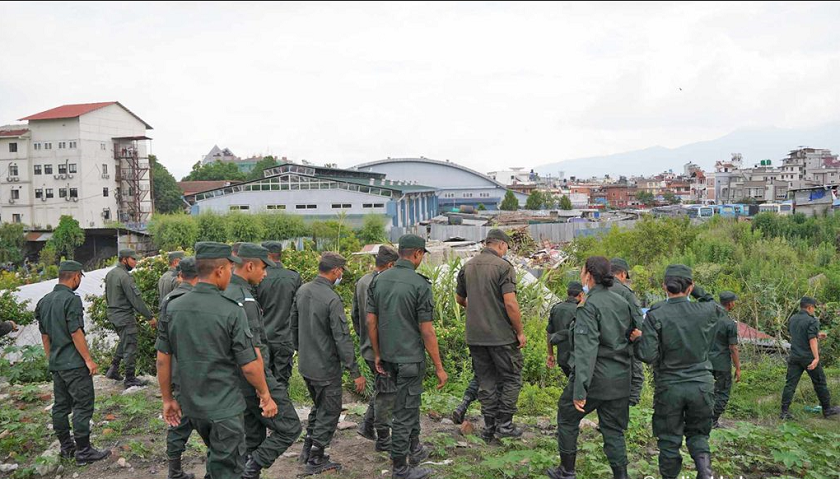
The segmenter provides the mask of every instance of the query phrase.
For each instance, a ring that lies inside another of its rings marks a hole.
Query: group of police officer
[[[342,469],[325,454],[335,432],[342,408],[342,374],[348,370],[359,393],[367,386],[358,366],[342,301],[334,289],[342,280],[347,260],[336,253],[322,254],[317,278],[303,285],[299,274],[281,265],[282,243],[270,241],[262,244],[198,242],[192,258],[178,252],[169,253],[170,270],[159,279],[160,322],[148,311],[130,274],[138,258],[132,250],[119,251],[119,264],[106,277],[107,313],[120,338],[107,378],[121,381],[119,366],[124,360],[126,388],[145,384],[135,376],[138,313],[157,327],[157,366],[167,430],[168,479],[193,479],[180,465],[190,435],[194,429],[208,446],[207,478],[256,478],[296,441],[303,430],[287,393],[294,353],[313,402],[300,458],[308,475]],[[721,305],[693,282],[690,268],[677,264],[666,268],[664,285],[668,300],[653,305],[644,315],[629,285],[630,268],[625,260],[590,256],[581,270],[580,281],[568,284],[568,298],[552,307],[547,329],[548,367],[560,366],[569,380],[558,402],[557,435],[561,464],[547,473],[550,478],[574,478],[579,423],[589,412],[597,411],[606,454],[616,478],[627,478],[625,435],[631,406],[639,403],[644,377],[641,361],[652,365],[655,385],[653,431],[659,442],[661,475],[676,478],[681,470],[680,448],[684,437],[700,478],[712,478],[708,437],[726,406],[732,382],[731,362],[735,363],[735,381],[740,379],[736,324],[727,315],[737,298],[731,292],[720,293]],[[360,354],[375,375],[374,393],[357,433],[375,442],[375,450],[391,452],[393,478],[423,479],[433,472],[418,465],[430,455],[420,440],[419,410],[428,354],[441,389],[447,382],[432,321],[434,304],[429,280],[415,271],[427,252],[423,238],[410,234],[399,239],[398,249],[380,246],[373,271],[356,282],[351,319],[360,344]],[[466,336],[475,375],[452,419],[462,423],[472,400],[480,400],[486,441],[523,435],[513,421],[522,381],[524,334],[516,293],[516,271],[505,258],[512,241],[501,229],[489,231],[483,252],[466,262],[457,275],[456,302],[466,309]],[[92,377],[97,372],[85,342],[81,299],[73,292],[81,283],[82,264],[67,260],[59,267],[59,284],[37,304],[36,313],[54,381],[53,426],[61,444],[61,454],[83,464],[106,458],[111,452],[94,449],[89,440],[94,395]],[[810,375],[827,417],[839,413],[832,407],[816,341],[824,336],[814,315],[815,300],[802,298],[801,311],[790,319],[791,351],[781,417],[790,418],[788,407],[803,371]],[[67,419],[73,413],[73,438]]]

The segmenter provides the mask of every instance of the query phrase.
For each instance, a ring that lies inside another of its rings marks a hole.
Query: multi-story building
[[[29,124],[4,127],[0,135],[0,221],[19,222],[36,229],[57,226],[61,215],[74,216],[83,228],[100,228],[117,220],[130,228],[143,229],[153,210],[153,203],[146,131],[153,128],[118,102],[99,103],[66,105],[22,118]]]

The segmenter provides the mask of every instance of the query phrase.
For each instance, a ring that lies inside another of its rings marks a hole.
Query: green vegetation
[[[5,263],[7,262],[18,263],[23,260],[23,247],[25,244],[24,229],[22,224],[18,223],[2,223],[0,226],[0,262]]]
[[[573,206],[570,199],[567,195],[564,194],[561,198],[559,202],[559,208],[563,210],[572,210]]]
[[[156,213],[173,213],[183,211],[185,205],[181,198],[182,192],[178,186],[176,180],[164,165],[160,163],[155,155],[149,155],[149,160],[152,170],[152,188],[154,196],[154,205]]]
[[[194,164],[190,173],[185,177],[181,181],[219,181],[223,180],[234,181],[246,181],[246,175],[240,171],[238,167],[235,163],[229,162],[222,162],[217,160],[215,162],[202,165],[201,161]]]
[[[255,180],[263,178],[263,170],[278,165],[278,161],[272,156],[266,156],[256,163],[254,167],[251,171],[247,176],[246,180]]]
[[[655,202],[655,198],[652,192],[646,191],[640,191],[636,193],[636,200],[646,206],[652,206]]]
[[[85,234],[78,221],[70,215],[62,215],[58,226],[47,243],[53,247],[55,252],[56,258],[64,258],[72,260],[74,257],[75,249],[83,244],[85,240]]]
[[[500,206],[500,210],[505,211],[515,211],[519,209],[519,203],[515,195],[511,190],[507,190]]]

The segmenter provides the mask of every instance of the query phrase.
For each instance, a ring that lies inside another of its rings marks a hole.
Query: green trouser
[[[423,389],[423,380],[425,372],[425,361],[414,363],[391,363],[382,361],[382,367],[394,379],[396,390],[392,414],[392,434],[391,457],[396,458],[409,456],[410,440],[419,437],[420,431],[420,414],[421,396]]]
[[[623,466],[628,464],[625,438],[625,434],[629,421],[629,397],[607,400],[602,400],[594,398],[587,398],[583,413],[574,408],[573,397],[574,381],[570,380],[560,397],[558,404],[557,420],[558,424],[557,435],[559,453],[564,454],[577,454],[577,441],[580,430],[580,421],[587,415],[593,411],[597,411],[599,419],[599,426],[603,439],[603,450],[611,466]]]
[[[342,399],[341,376],[332,380],[322,381],[311,380],[305,377],[306,384],[311,398],[313,402],[313,406],[309,415],[307,429],[307,436],[311,438],[314,445],[325,449],[330,443],[335,433],[342,408]]]
[[[278,408],[278,414],[272,418],[263,417],[257,396],[245,396],[246,408],[244,419],[246,438],[246,454],[250,454],[261,468],[269,468],[298,438],[301,432],[301,425],[294,407],[288,395],[287,389],[278,385],[273,385],[271,391],[271,395]],[[268,429],[271,434],[266,434]]]
[[[782,397],[782,408],[789,408],[792,401],[798,384],[803,372],[807,373],[811,379],[814,390],[822,407],[825,410],[830,407],[830,393],[828,388],[826,376],[820,362],[813,370],[808,370],[807,367],[811,361],[807,360],[794,360],[792,359],[788,361],[786,381]]]
[[[370,370],[375,376],[375,383],[374,392],[369,402],[368,408],[365,415],[365,420],[371,420],[375,429],[390,429],[392,424],[392,411],[397,389],[393,376],[377,374],[374,361],[365,360]]]
[[[283,385],[287,386],[292,375],[294,350],[293,346],[282,343],[277,343],[273,344],[269,343],[269,348],[271,359],[270,369],[274,377]]]
[[[119,337],[119,343],[115,355],[115,359],[123,360],[127,372],[135,370],[137,348],[138,344],[138,328],[135,318],[132,322],[126,325],[116,327],[116,331]]]
[[[53,428],[58,438],[70,434],[70,423],[67,416],[72,412],[73,416],[73,432],[76,437],[90,436],[90,421],[93,415],[95,395],[93,381],[87,367],[52,372],[54,387],[54,405],[52,411]]]
[[[720,371],[716,370],[712,371],[715,382],[714,391],[715,402],[714,405],[713,417],[718,418],[723,414],[730,398],[730,394],[732,386],[732,375],[731,370]]]
[[[516,413],[519,394],[522,387],[522,377],[521,373],[524,362],[522,353],[518,346],[518,342],[503,346],[469,346],[473,361],[474,369],[479,382],[478,399],[481,403],[483,416],[497,417],[508,415],[512,416]]]
[[[180,424],[174,427],[170,426],[167,431],[166,440],[166,451],[168,459],[179,459],[186,450],[186,446],[193,429],[189,419],[182,416]],[[177,386],[173,385],[173,395],[178,402],[180,402],[178,390]]]
[[[245,452],[245,436],[243,415],[239,414],[228,418],[216,420],[190,418],[190,424],[198,432],[208,449],[205,477],[213,479],[240,479],[243,469],[241,459]]]
[[[632,374],[631,379],[630,402],[632,404],[637,404],[640,402],[640,398],[643,388],[645,379],[643,363],[636,358],[631,356]]]
[[[711,381],[698,381],[692,382],[657,384],[654,401],[654,413],[652,421],[653,434],[657,437],[659,449],[659,467],[662,477],[673,478],[678,476],[682,465],[680,450],[684,435],[690,456],[694,457],[702,453],[710,453],[709,438],[712,426],[714,399],[714,387]]]

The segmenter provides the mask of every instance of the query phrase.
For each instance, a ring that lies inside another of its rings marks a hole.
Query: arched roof
[[[383,164],[396,163],[424,163],[451,167],[468,173],[490,182],[502,188],[507,189],[505,185],[484,174],[453,162],[436,160],[423,157],[417,158],[389,158],[360,164],[353,167],[355,169],[359,169]]]

